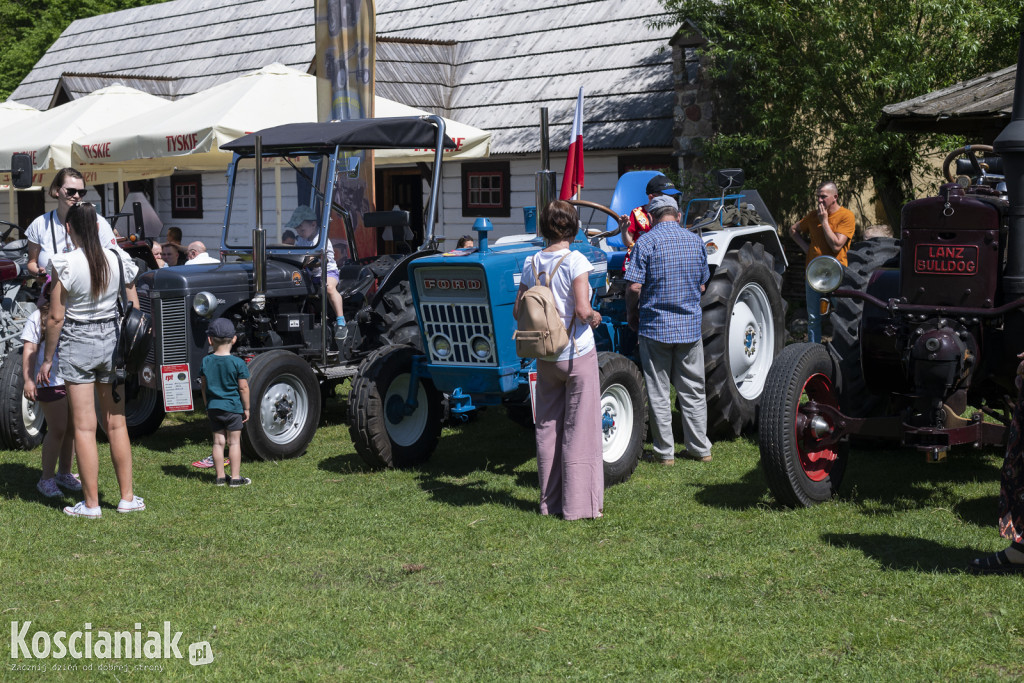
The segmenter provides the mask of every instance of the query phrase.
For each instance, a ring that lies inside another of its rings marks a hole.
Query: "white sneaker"
[[[47,479],[40,479],[37,483],[36,487],[40,494],[48,498],[54,498],[63,497],[63,494],[54,478]]]
[[[117,507],[117,512],[122,513],[127,513],[131,512],[142,511],[146,509],[143,498],[134,495],[132,501],[120,500]]]
[[[54,478],[59,486],[64,489],[74,492],[81,491],[82,487],[79,478],[75,475],[71,473],[58,473]]]
[[[64,514],[75,517],[92,518],[100,518],[102,513],[101,509],[99,506],[92,508],[87,507],[82,500],[72,507],[64,507]]]

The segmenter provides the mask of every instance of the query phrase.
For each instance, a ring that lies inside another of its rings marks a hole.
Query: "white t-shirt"
[[[30,224],[26,231],[26,237],[31,244],[37,244],[41,249],[37,260],[40,271],[45,271],[53,255],[72,251],[76,249],[70,237],[64,224],[59,220],[55,209],[38,217]],[[98,222],[98,232],[100,244],[105,247],[116,245],[116,238],[108,222],[101,216],[97,216]],[[53,233],[49,230],[52,222]]]
[[[534,267],[546,274],[556,267],[563,256],[568,255],[555,274],[549,285],[558,310],[568,331],[575,315],[576,300],[571,284],[576,278],[593,270],[593,265],[581,252],[564,249],[553,252],[541,251],[527,260],[521,279],[521,285],[532,288],[537,282]],[[589,323],[576,319],[570,343],[557,358],[547,358],[543,359],[562,361],[581,356],[589,352],[595,345],[593,333]],[[588,296],[593,296],[588,284]]]
[[[33,377],[37,375],[45,358],[45,341],[42,337],[41,328],[41,314],[39,310],[35,310],[27,320],[20,337],[22,341],[35,344],[38,346]],[[55,351],[49,379],[49,386],[63,386],[64,382],[58,375],[58,352]]]
[[[117,314],[116,303],[120,289],[120,274],[117,261],[119,257],[123,265],[126,286],[133,282],[139,270],[129,255],[121,249],[103,249],[110,270],[106,289],[97,300],[92,299],[89,267],[84,253],[81,249],[65,254],[56,254],[51,261],[51,265],[58,279],[67,291],[66,317],[80,321],[103,320]]]
[[[192,259],[178,265],[196,265],[219,264],[219,260],[211,256],[206,252],[202,252]]]
[[[328,240],[327,256],[328,260],[328,271],[338,271],[338,267],[334,251],[334,243]],[[314,241],[301,238],[297,236],[295,246],[300,247],[310,247],[314,245]]]

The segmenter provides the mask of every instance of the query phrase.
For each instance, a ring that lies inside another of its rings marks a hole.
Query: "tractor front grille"
[[[189,363],[187,326],[188,316],[184,296],[175,298],[160,299],[160,327],[159,334],[161,353],[161,361],[163,365]]]
[[[489,306],[485,303],[478,304],[462,303],[435,303],[425,302],[420,305],[420,310],[427,348],[432,363],[448,365],[464,365],[497,366],[496,349]],[[472,347],[473,339],[480,337],[489,343],[490,353],[485,357],[481,357],[474,353]],[[439,355],[434,343],[435,338],[444,339],[450,344],[451,352],[444,356]]]
[[[152,302],[147,292],[138,292],[139,307],[142,312],[149,316],[151,322],[153,321],[152,306]],[[150,344],[146,357],[146,364],[151,365],[156,363],[156,344]]]

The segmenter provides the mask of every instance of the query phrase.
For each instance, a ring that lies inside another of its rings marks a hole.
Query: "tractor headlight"
[[[208,318],[212,317],[213,313],[217,306],[217,299],[215,295],[209,292],[201,291],[194,297],[192,306],[195,313],[200,316]]]
[[[450,340],[443,335],[435,335],[430,341],[430,349],[433,354],[440,359],[447,359],[450,355],[452,351],[452,344]]]
[[[710,256],[716,254],[719,250],[718,245],[712,240],[705,244],[706,255]]]
[[[490,340],[482,336],[473,336],[470,343],[473,354],[479,359],[487,359],[491,354],[492,348]]]
[[[836,258],[829,256],[818,256],[810,262],[806,269],[806,280],[810,287],[819,293],[827,294],[838,288],[842,281],[843,273],[843,266]]]

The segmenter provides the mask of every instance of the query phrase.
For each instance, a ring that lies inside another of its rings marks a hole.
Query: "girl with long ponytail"
[[[75,204],[67,212],[67,227],[75,249],[52,257],[53,286],[46,338],[46,357],[37,375],[37,384],[46,386],[53,361],[53,349],[59,348],[58,376],[64,381],[69,399],[78,465],[84,500],[63,510],[72,517],[101,518],[98,489],[98,449],[96,441],[97,417],[94,396],[98,396],[120,492],[117,512],[134,512],[146,509],[143,499],[134,495],[132,480],[132,457],[123,404],[114,400],[112,386],[115,377],[114,354],[119,330],[117,306],[122,269],[126,284],[132,282],[137,274],[137,268],[129,256],[117,247],[105,248],[99,234],[99,220],[92,204]],[[134,288],[129,288],[129,299],[138,306]]]

